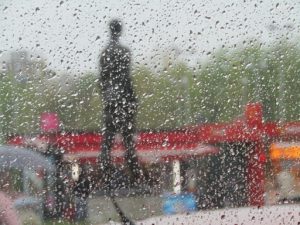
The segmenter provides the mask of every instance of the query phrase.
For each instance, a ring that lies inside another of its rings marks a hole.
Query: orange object
[[[270,149],[270,156],[272,160],[291,159],[300,159],[300,142],[293,142],[295,143],[289,142],[284,142],[280,143],[275,143],[271,144]]]

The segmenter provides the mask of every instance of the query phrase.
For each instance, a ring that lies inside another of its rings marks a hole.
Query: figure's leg
[[[110,167],[112,163],[111,160],[111,151],[112,145],[114,138],[115,134],[114,130],[113,130],[106,128],[103,135],[103,139],[101,147],[101,152],[99,162],[102,170],[104,170],[108,167]]]
[[[124,143],[126,150],[125,157],[125,161],[130,172],[132,181],[135,182],[138,180],[142,179],[143,175],[142,169],[139,164],[138,159],[136,152],[134,137],[135,132],[134,115],[129,113],[126,116],[126,120],[121,129]]]
[[[138,158],[136,152],[134,140],[134,133],[129,129],[125,129],[125,130],[123,133],[124,144],[126,149],[125,158],[125,160],[130,171],[134,176],[139,176],[141,171],[138,163]]]
[[[125,129],[124,133],[123,131],[124,144],[126,148],[125,159],[130,177],[130,183],[133,187],[137,188],[141,188],[146,192],[150,191],[150,178],[148,172],[141,165],[138,160],[137,152],[136,151],[134,138],[134,134],[133,130],[129,129]],[[131,124],[129,124],[130,128]]]
[[[110,180],[113,173],[112,161],[111,156],[111,150],[115,134],[116,134],[116,129],[113,122],[114,121],[112,115],[107,112],[106,110],[105,115],[105,129],[103,135],[103,139],[101,147],[101,151],[99,159],[99,163],[100,169],[102,175],[102,179],[105,184],[108,184]]]

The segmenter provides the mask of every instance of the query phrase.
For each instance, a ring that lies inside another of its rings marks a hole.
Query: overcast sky
[[[201,62],[205,53],[219,48],[223,45],[230,46],[234,43],[238,43],[248,38],[255,38],[267,44],[282,35],[287,35],[292,38],[298,38],[300,33],[300,0],[294,0],[201,0],[182,1],[168,0],[164,1],[154,0],[149,1],[109,0],[61,0],[57,1],[49,0],[0,0],[0,50],[4,56],[10,51],[23,49],[36,54],[40,54],[46,59],[48,66],[57,71],[65,71],[69,68],[72,73],[97,70],[97,62],[100,51],[106,44],[108,39],[107,22],[112,18],[121,18],[125,25],[125,29],[122,42],[131,48],[135,64],[147,65],[151,67],[162,62],[162,58],[172,49],[177,49],[176,56],[181,60],[186,61],[191,65]]]

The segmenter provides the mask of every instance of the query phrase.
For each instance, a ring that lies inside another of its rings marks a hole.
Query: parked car
[[[3,197],[2,201],[9,199],[13,207],[12,212],[17,212],[18,218],[23,224],[42,224],[43,217],[53,211],[53,197],[51,185],[53,185],[53,173],[55,168],[48,159],[39,153],[25,148],[10,146],[0,146],[0,191]]]

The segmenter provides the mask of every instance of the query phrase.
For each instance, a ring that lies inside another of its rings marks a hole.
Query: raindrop
[[[252,63],[250,63],[246,65],[245,68],[246,69],[248,69],[252,67]]]

